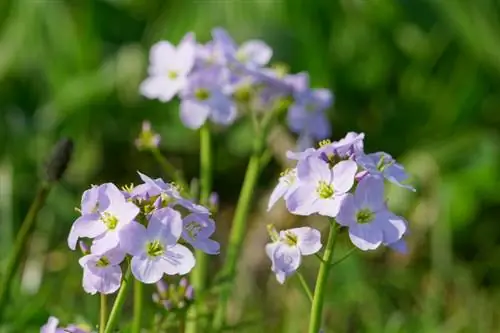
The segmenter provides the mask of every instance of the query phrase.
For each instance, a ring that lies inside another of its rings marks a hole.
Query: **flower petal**
[[[300,186],[288,196],[286,200],[286,204],[288,209],[292,214],[301,215],[305,216],[313,214],[315,211],[314,203],[318,198],[315,186],[311,184],[303,184]]]
[[[322,181],[327,182],[325,183],[330,184],[332,180],[332,173],[327,162],[313,156],[310,156],[305,159],[298,162],[297,167],[297,176],[300,181],[315,183],[313,184],[317,186],[317,182]],[[339,170],[343,170],[341,166]],[[341,162],[339,163],[345,163]]]
[[[372,223],[368,223],[366,224],[359,224],[353,225],[349,227],[349,236],[353,244],[360,249],[364,251],[377,249],[382,244],[383,238],[383,234],[381,230],[377,226]]]
[[[165,273],[169,275],[181,274],[182,275],[189,273],[195,265],[195,259],[193,253],[186,247],[177,243],[176,245],[167,248],[166,252],[163,256],[161,261],[161,265]]]
[[[354,177],[357,171],[357,166],[356,162],[348,160],[350,161],[342,161],[336,164],[333,168],[333,181],[334,189],[336,193],[345,193],[349,191],[352,187],[354,183]]]
[[[298,240],[297,245],[302,255],[310,255],[315,253],[319,251],[322,247],[321,240],[321,233],[317,230],[313,228],[307,227],[301,227],[299,228],[295,228],[287,230],[296,235]]]
[[[336,218],[337,223],[343,226],[348,226],[356,224],[356,214],[358,209],[355,204],[354,196],[348,192],[345,197],[340,206],[340,208]]]
[[[336,195],[332,197],[327,199],[319,199],[313,204],[314,209],[313,210],[317,212],[321,215],[330,217],[335,218],[338,214],[343,201],[345,199],[345,195]]]
[[[210,112],[210,108],[208,105],[191,100],[183,100],[180,105],[180,116],[181,120],[185,126],[191,129],[197,129],[201,127],[205,122]]]
[[[144,283],[149,284],[155,283],[159,281],[162,277],[164,273],[162,266],[162,261],[160,257],[154,258],[154,259],[146,255],[140,256],[134,256],[131,261],[131,267],[132,273],[136,279]]]
[[[147,242],[147,235],[146,228],[138,222],[133,221],[128,224],[119,231],[120,244],[120,248],[126,252],[134,256],[139,256],[145,253],[145,246]]]
[[[275,269],[278,271],[282,271],[288,274],[296,271],[300,265],[301,261],[301,255],[298,246],[290,246],[286,244],[279,243],[274,252],[273,255]]]
[[[283,197],[290,187],[288,182],[280,180],[277,185],[274,189],[270,196],[267,208],[267,211],[270,211],[271,209],[280,198]]]
[[[150,218],[149,223],[147,230],[148,239],[153,240],[161,240],[168,244],[176,244],[181,235],[183,228],[183,224],[182,219],[180,213],[173,209],[168,207],[154,211]]]
[[[267,44],[262,41],[258,40],[249,40],[242,44],[239,48],[237,52],[239,56],[243,58],[247,63],[254,64],[260,66],[265,66],[269,62],[271,58],[273,53],[271,48]]]
[[[355,201],[355,205],[360,209],[369,209],[374,212],[376,212],[385,209],[384,194],[384,183],[382,178],[373,176],[367,175],[360,181],[356,189],[354,196]]]
[[[108,231],[98,238],[95,238],[92,244],[91,248],[91,252],[94,254],[103,254],[108,251],[112,249],[113,249],[119,245],[119,239],[118,232],[116,231],[112,231],[108,230]]]
[[[68,245],[71,250],[75,250],[78,239],[84,237],[93,238],[98,236],[104,233],[107,229],[105,225],[101,222],[98,214],[88,214],[80,217],[75,221],[71,228],[68,238]]]

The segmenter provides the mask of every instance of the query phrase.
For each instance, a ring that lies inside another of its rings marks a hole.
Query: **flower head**
[[[136,222],[130,223],[127,227],[122,230],[120,236],[125,240],[121,246],[125,251],[133,256],[131,261],[132,273],[139,280],[145,283],[155,283],[159,281],[164,274],[172,275],[179,274],[186,274],[194,267],[195,261],[194,257],[191,251],[184,246],[177,243],[182,233],[183,225],[180,213],[168,207],[155,210],[151,215],[147,227]]]
[[[215,223],[208,215],[192,213],[183,219],[183,225],[182,238],[196,248],[208,254],[218,254],[220,249],[219,243],[209,238],[215,231]]]
[[[177,47],[173,46],[170,42],[166,41],[159,42],[152,46],[150,53],[149,77],[141,84],[140,89],[141,93],[146,97],[152,99],[158,99],[163,102],[168,102],[179,92],[185,87],[188,75],[192,69],[195,61],[196,44],[194,34],[188,33],[181,41]]]
[[[274,272],[279,283],[283,284],[286,278],[294,273],[299,267],[301,263],[301,257],[314,254],[320,250],[322,246],[321,241],[321,236],[319,231],[315,229],[307,227],[300,227],[281,231],[277,237],[272,237],[275,238],[273,242],[266,245],[266,253],[272,262],[272,271]]]
[[[397,163],[395,159],[390,155],[384,152],[379,152],[375,153],[365,155],[363,154],[356,157],[356,161],[370,174],[375,176],[384,178],[396,185],[410,190],[415,192],[415,188],[409,185],[403,183],[408,179],[408,176],[401,164]]]
[[[401,240],[407,229],[405,220],[388,211],[384,199],[384,188],[383,179],[371,176],[366,176],[359,183],[354,194],[347,194],[338,214],[336,219],[339,224],[349,228],[349,236],[354,245],[362,250],[373,250],[377,248],[382,244],[393,244]]]
[[[120,263],[125,259],[125,253],[119,248],[115,248],[102,254],[87,254],[78,261],[83,268],[83,287],[86,292],[90,294],[94,294],[98,292],[104,294],[108,294],[116,292],[121,285],[122,273],[120,266]]]

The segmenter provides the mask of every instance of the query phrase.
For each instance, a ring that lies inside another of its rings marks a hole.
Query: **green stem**
[[[181,186],[184,191],[189,191],[189,185],[185,180],[182,171],[178,169],[168,161],[166,157],[162,154],[158,148],[151,148],[151,152],[155,158],[162,168],[166,175],[170,178],[180,186]]]
[[[326,294],[325,288],[331,266],[334,250],[338,232],[338,229],[334,221],[331,221],[330,230],[322,262],[321,262],[317,278],[314,294],[313,302],[311,308],[309,328],[308,333],[318,333],[320,329],[322,320],[322,314],[325,292]]]
[[[2,318],[5,307],[10,295],[12,281],[14,276],[18,269],[25,251],[27,243],[33,231],[38,213],[45,203],[48,195],[52,187],[51,183],[43,183],[39,188],[26,216],[17,235],[13,249],[9,256],[4,275],[0,283],[0,316]]]
[[[123,279],[117,296],[115,300],[112,308],[110,314],[104,333],[110,333],[114,332],[114,329],[117,324],[120,315],[122,310],[122,308],[126,298],[128,284],[131,277],[131,268],[130,265]]]
[[[140,333],[141,329],[141,324],[143,304],[143,285],[140,280],[134,279],[134,291],[133,320],[132,333]]]
[[[212,163],[211,140],[211,135],[209,126],[206,123],[200,130],[200,204],[207,206],[212,189]],[[191,282],[197,295],[203,294],[206,288],[208,261],[208,256],[203,252],[199,250],[195,250],[196,264],[191,273]],[[195,301],[194,306],[191,306],[188,312],[187,316],[194,319],[186,323],[186,333],[196,333],[198,330],[199,322],[197,313],[202,313],[204,304],[199,296]]]
[[[99,333],[104,333],[107,319],[107,296],[104,294],[100,294],[100,318]]]
[[[357,248],[355,247],[351,249],[344,255],[343,256],[332,263],[331,262],[330,267],[333,267],[339,264],[349,257],[355,252],[356,252]]]
[[[307,283],[305,280],[304,276],[299,272],[297,270],[296,274],[303,289],[306,295],[311,303],[313,302],[313,296],[312,292]]]

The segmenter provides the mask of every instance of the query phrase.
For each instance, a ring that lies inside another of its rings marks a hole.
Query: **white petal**
[[[298,240],[297,245],[302,255],[310,255],[315,253],[319,251],[322,247],[321,240],[321,233],[317,230],[313,228],[307,227],[301,227],[299,228],[294,228],[287,231],[289,231],[296,235]]]
[[[182,275],[189,273],[195,265],[195,259],[193,253],[186,247],[177,243],[176,245],[167,248],[166,252],[162,258],[162,267],[165,273],[169,275],[181,274]]]
[[[354,177],[357,171],[357,166],[356,162],[352,161],[342,161],[338,163],[333,167],[333,181],[334,189],[336,193],[345,193],[350,190],[354,183]]]
[[[144,255],[139,257],[135,255],[132,259],[131,264],[132,275],[133,274],[135,278],[147,284],[157,283],[162,277],[164,273],[162,266],[162,262],[160,257],[153,259],[146,255]]]

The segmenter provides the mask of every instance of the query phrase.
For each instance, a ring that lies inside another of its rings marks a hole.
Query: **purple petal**
[[[237,113],[236,108],[232,101],[226,96],[221,92],[217,91],[213,91],[212,94],[213,95],[210,102],[211,111],[209,116],[213,122],[217,124],[228,125],[234,122],[236,118]]]
[[[245,59],[250,63],[255,65],[262,66],[266,65],[270,60],[272,56],[272,49],[265,43],[259,40],[249,40],[241,45],[237,52],[238,56],[242,56]]]
[[[191,100],[182,100],[180,107],[180,116],[181,120],[185,126],[191,129],[197,129],[201,127],[205,122],[210,112],[210,107],[206,104]]]
[[[183,225],[182,220],[180,213],[175,210],[171,208],[167,207],[154,211],[150,219],[149,224],[147,230],[148,239],[153,240],[162,240],[166,244],[176,244],[181,235],[183,229]]]
[[[336,195],[332,197],[327,199],[319,199],[315,202],[313,206],[313,210],[317,212],[321,215],[330,217],[334,218],[338,215],[340,207],[342,203],[345,198],[345,195]]]
[[[308,148],[303,151],[299,152],[286,151],[286,156],[288,159],[295,160],[302,160],[316,153],[316,149],[314,148]]]
[[[302,184],[286,198],[286,202],[288,210],[293,214],[306,216],[314,213],[314,203],[318,198],[315,186],[311,184]]]
[[[189,273],[195,265],[195,259],[193,253],[186,247],[177,243],[176,245],[167,248],[166,252],[163,256],[161,262],[162,268],[166,274],[171,275],[179,274],[182,275]]]
[[[174,46],[170,42],[166,41],[162,41],[155,44],[151,47],[150,54],[150,75],[164,75],[167,70],[171,68],[169,62],[174,58],[176,54],[176,50]]]
[[[75,250],[78,239],[82,237],[94,238],[104,233],[107,229],[105,225],[101,222],[98,214],[90,214],[79,217],[73,224],[68,237],[68,245],[71,250]]]
[[[408,176],[403,167],[403,166],[397,163],[388,166],[384,169],[383,173],[386,178],[391,182],[399,186],[410,190],[414,192],[416,191],[415,188],[410,185],[405,184],[401,183],[405,181],[408,179]]]
[[[333,167],[333,181],[334,189],[336,193],[345,193],[349,191],[352,187],[354,183],[354,177],[357,171],[357,164],[353,161],[342,161],[338,163]]]
[[[59,324],[59,320],[56,317],[50,316],[46,324],[41,327],[40,332],[41,333],[55,333],[57,328]]]
[[[142,225],[134,221],[133,221],[124,227],[119,231],[120,243],[120,247],[126,252],[134,256],[140,256],[145,253],[145,246],[147,242],[147,235],[146,228]]]
[[[383,234],[381,230],[375,224],[371,223],[365,224],[359,224],[353,225],[349,227],[349,236],[353,244],[360,249],[364,251],[377,249],[382,244],[383,238]]]
[[[354,194],[355,204],[358,208],[364,208],[369,209],[374,212],[376,212],[384,209],[385,205],[384,198],[384,183],[382,178],[370,176],[365,176],[359,183]]]
[[[388,244],[389,247],[394,250],[398,252],[403,254],[407,254],[408,252],[407,244],[405,240],[404,239],[400,239],[400,240],[394,243]]]
[[[321,240],[321,235],[319,231],[315,229],[308,227],[302,227],[298,228],[289,229],[288,231],[296,235],[298,240],[297,245],[302,255],[310,255],[315,253],[319,251],[322,247]]]
[[[82,286],[85,292],[92,295],[96,294],[98,291],[95,286],[99,277],[95,275],[87,269],[84,269],[83,273],[82,282]]]
[[[134,256],[131,261],[131,267],[132,273],[136,279],[144,283],[149,284],[155,283],[159,281],[162,277],[164,273],[162,266],[162,261],[160,257],[152,258],[146,255],[140,256]]]
[[[193,33],[188,33],[182,40],[179,44],[177,49],[176,58],[176,66],[178,70],[180,75],[185,75],[189,73],[193,67],[195,59],[196,49],[196,42]]]
[[[347,194],[341,205],[338,213],[336,217],[336,220],[340,225],[345,226],[355,225],[357,223],[356,214],[358,209],[355,203],[354,196],[351,194]]]
[[[270,196],[267,208],[267,211],[270,211],[277,201],[285,195],[289,189],[290,188],[289,183],[280,180]]]
[[[307,158],[298,162],[297,167],[297,176],[300,181],[309,182],[316,184],[320,181],[323,181],[330,185],[332,178],[332,173],[327,163],[324,161],[313,156]],[[343,163],[342,161],[338,164]]]
[[[383,238],[384,243],[389,244],[394,243],[401,239],[407,230],[407,226],[406,222],[403,218],[396,215],[388,211],[378,212],[374,223],[378,223],[383,233]]]
[[[216,255],[220,253],[220,245],[218,242],[208,238],[203,238],[205,239],[198,239],[191,242],[192,246],[201,251],[207,254],[214,255]]]
[[[273,253],[273,257],[274,265],[276,270],[285,272],[285,273],[289,274],[297,270],[300,265],[301,261],[301,255],[298,247],[294,246],[289,246],[280,242]]]
[[[92,279],[92,283],[97,291],[103,294],[110,294],[116,292],[119,288],[121,284],[122,272],[120,266],[108,266],[108,267],[101,269],[101,273],[98,278]]]
[[[110,250],[116,248],[119,244],[119,239],[118,232],[116,231],[112,231],[108,230],[107,232],[100,237],[95,239],[91,247],[91,252],[94,254],[101,254],[105,253]]]

